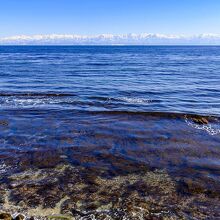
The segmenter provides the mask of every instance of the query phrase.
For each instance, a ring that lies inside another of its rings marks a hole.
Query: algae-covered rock
[[[24,220],[26,218],[21,214],[17,215],[14,219],[15,220]]]
[[[74,218],[70,216],[60,215],[54,215],[46,217],[50,220],[74,220]]]
[[[8,126],[9,122],[5,120],[0,120],[0,126]]]
[[[5,220],[12,220],[13,219],[12,216],[8,213],[0,213],[0,219]]]
[[[58,164],[59,166],[52,168],[30,170],[12,175],[8,177],[8,185],[10,189],[6,195],[5,200],[7,209],[3,212],[22,213],[26,216],[33,216],[40,220],[49,219],[95,219],[99,220],[114,219],[127,219],[132,220],[155,219],[188,219],[188,215],[196,219],[203,219],[218,216],[218,210],[220,207],[219,194],[211,194],[205,190],[204,179],[199,180],[183,178],[177,181],[165,170],[161,170],[155,169],[150,171],[142,165],[139,168],[140,172],[136,172],[136,170],[127,168],[126,172],[122,175],[122,171],[126,166],[122,168],[122,164],[118,175],[109,175],[108,170],[104,169],[85,168]],[[211,182],[214,187],[212,191],[218,188]],[[210,205],[215,199],[214,206]]]
[[[197,117],[199,116],[196,117],[192,117],[192,121],[198,124],[207,124],[210,122],[206,119],[208,118],[202,117]]]

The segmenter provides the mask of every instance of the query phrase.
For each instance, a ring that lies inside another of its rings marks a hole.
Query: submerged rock
[[[26,218],[21,214],[17,215],[14,219],[15,220],[24,220]]]
[[[10,191],[5,197],[6,207],[5,212],[22,213],[26,216],[34,216],[39,220],[48,219],[104,219],[127,219],[132,220],[155,219],[188,219],[189,216],[195,219],[206,219],[209,217],[213,218],[216,216],[220,217],[218,213],[220,206],[219,194],[217,190],[217,186],[210,182],[213,187],[209,191],[205,190],[208,187],[204,184],[208,181],[182,178],[178,182],[164,170],[155,169],[150,171],[145,164],[139,164],[138,169],[134,169],[133,164],[118,158],[110,161],[114,164],[115,170],[113,174],[105,167],[101,168],[74,166],[66,164],[60,164],[54,168],[32,169],[9,176],[7,184],[4,188],[9,187]],[[216,194],[211,193],[215,188]],[[127,172],[122,172],[124,168]],[[210,204],[215,204],[215,208]],[[22,220],[22,218],[17,219]]]
[[[1,125],[4,126],[8,126],[9,122],[8,124],[8,121],[4,120],[0,120],[0,127]]]
[[[8,213],[0,213],[0,219],[7,220],[12,220],[13,219],[11,215]]]
[[[210,122],[204,117],[192,117],[192,121],[195,123],[200,124],[207,124]]]
[[[49,219],[47,220],[72,220],[74,219],[70,216],[60,215],[54,215],[46,217]]]

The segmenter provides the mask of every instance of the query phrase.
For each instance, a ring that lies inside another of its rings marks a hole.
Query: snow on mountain
[[[203,44],[212,45],[220,44],[220,34],[205,34],[189,36],[181,35],[170,35],[158,34],[145,33],[141,34],[129,34],[115,35],[111,34],[91,35],[62,34],[38,35],[23,35],[15,36],[0,38],[0,44],[3,45],[15,44],[16,45],[59,45],[57,44],[66,45],[174,45],[178,44],[183,45],[190,45],[192,44],[199,45]]]

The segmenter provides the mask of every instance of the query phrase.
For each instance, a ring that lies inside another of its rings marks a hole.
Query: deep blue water
[[[160,46],[72,46],[31,46],[10,46],[0,47],[0,109],[20,109],[24,108],[45,109],[68,109],[92,111],[124,111],[147,112],[170,112],[189,113],[213,115],[220,115],[220,47]]]

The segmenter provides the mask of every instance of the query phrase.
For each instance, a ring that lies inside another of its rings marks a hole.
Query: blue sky
[[[25,34],[27,35],[40,34],[81,34],[89,35],[107,33],[115,34],[136,33],[184,34],[188,35],[204,33],[220,33],[220,0],[0,0],[0,37],[2,37]]]

